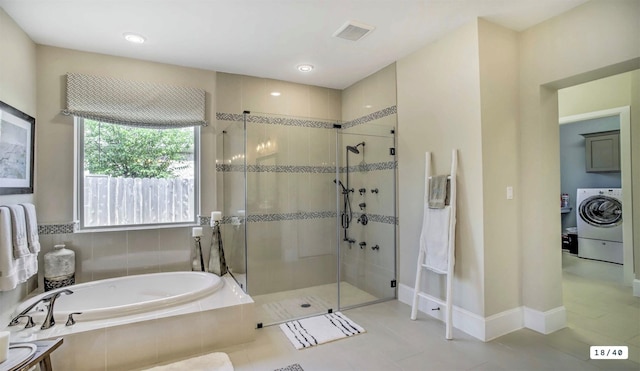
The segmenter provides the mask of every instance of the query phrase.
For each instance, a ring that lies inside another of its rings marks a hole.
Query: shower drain
[[[307,308],[311,307],[311,304],[307,303],[304,303],[300,305],[302,308]]]

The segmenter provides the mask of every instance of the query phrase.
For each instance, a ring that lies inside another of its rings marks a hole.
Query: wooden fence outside
[[[84,225],[88,227],[101,226],[148,224],[187,222],[194,220],[194,180],[185,178],[162,179],[152,178],[127,178],[89,175],[85,176],[84,189]]]

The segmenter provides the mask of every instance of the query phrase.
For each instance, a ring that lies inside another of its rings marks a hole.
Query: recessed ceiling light
[[[272,96],[277,97],[281,95],[281,93],[277,91],[274,91],[269,94]]]
[[[373,107],[372,105],[368,104],[363,107],[369,109]]]
[[[309,64],[301,64],[297,66],[297,69],[302,72],[309,72],[313,70],[314,68],[314,66]]]
[[[140,44],[144,43],[146,39],[142,36],[138,34],[132,33],[124,33],[123,36],[126,40],[132,43]]]

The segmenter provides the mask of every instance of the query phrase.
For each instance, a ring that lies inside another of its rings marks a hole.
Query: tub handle
[[[83,313],[81,312],[74,312],[69,314],[68,319],[66,323],[66,326],[70,326],[75,324],[76,322],[74,318],[73,319],[73,315],[79,315]]]
[[[24,317],[25,318],[27,318],[27,322],[24,328],[27,329],[35,326],[35,323],[32,317],[28,315],[20,315],[16,317],[16,321],[17,320]]]

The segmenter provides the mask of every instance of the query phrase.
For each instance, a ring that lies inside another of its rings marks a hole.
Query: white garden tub
[[[219,277],[210,273],[196,272],[166,272],[127,276],[73,285],[59,289],[49,291],[34,297],[19,305],[16,310],[17,314],[43,297],[62,290],[72,290],[72,294],[63,294],[55,300],[54,311],[55,322],[66,321],[70,313],[79,312],[75,319],[82,322],[87,321],[119,317],[137,313],[152,311],[182,304],[197,300],[213,293],[221,287],[224,281]],[[41,322],[46,313],[47,304],[40,304],[35,308],[43,311],[32,310],[33,319],[37,322]]]

